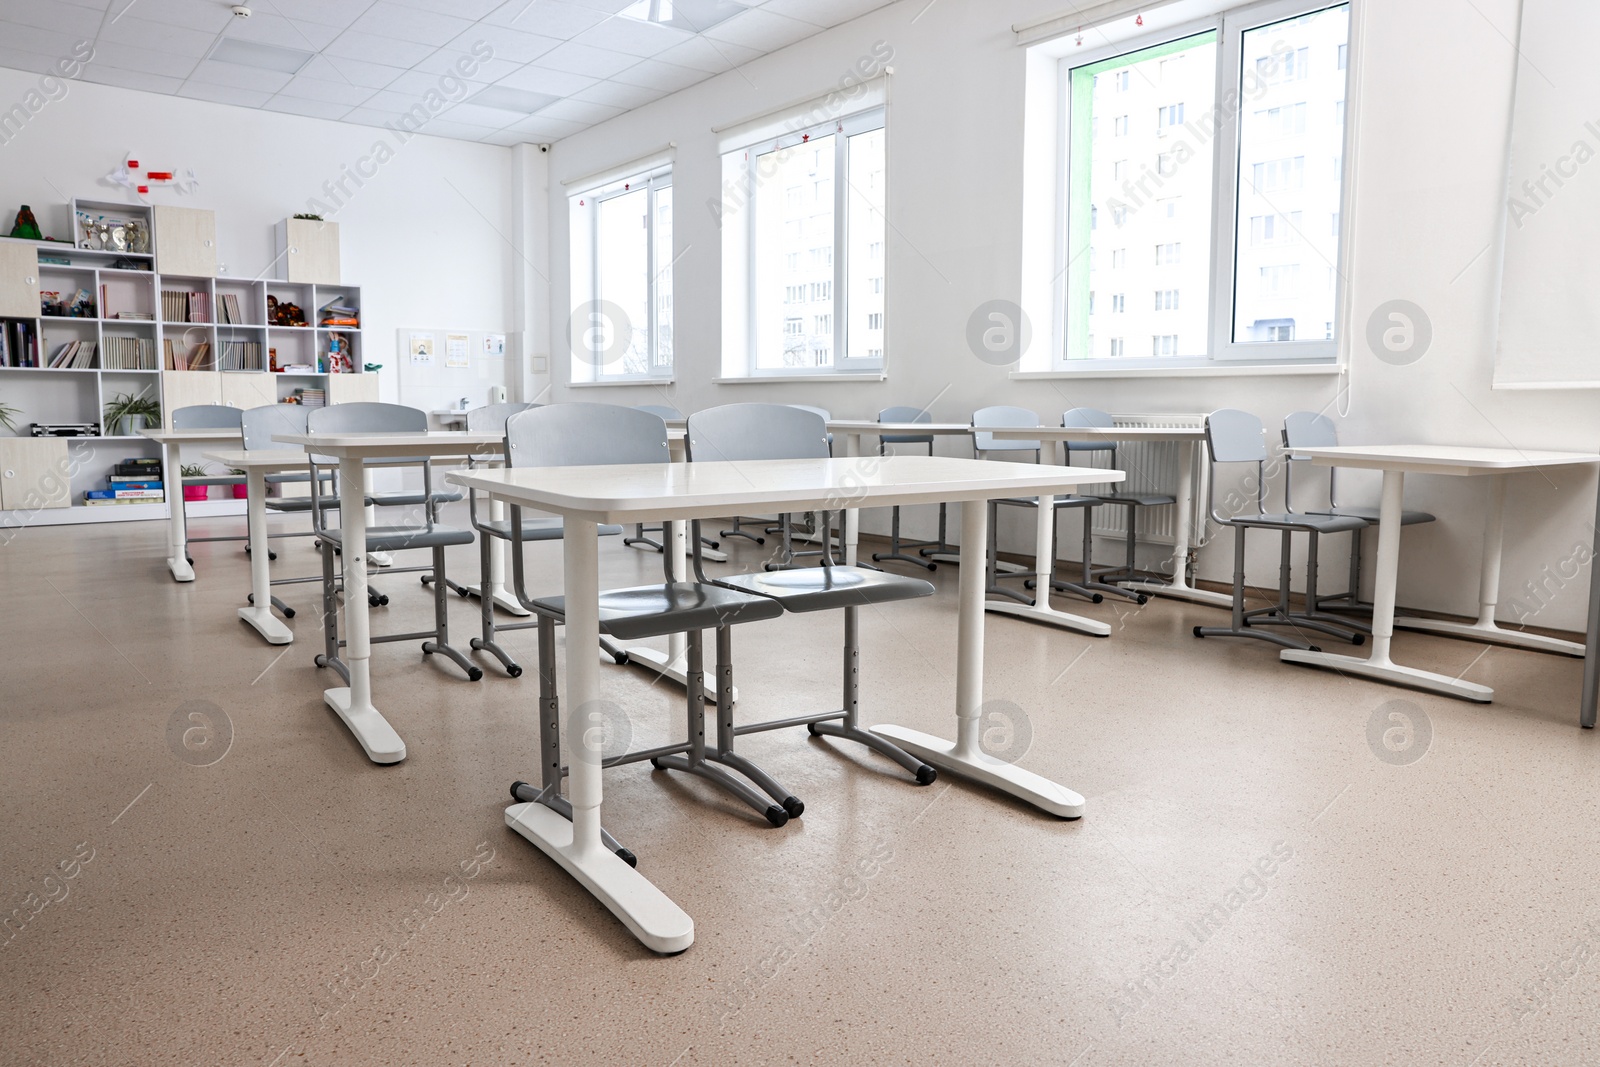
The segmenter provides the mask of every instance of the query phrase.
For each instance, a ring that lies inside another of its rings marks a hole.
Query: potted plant
[[[0,401],[0,427],[11,433],[16,433],[15,418],[21,415],[21,410]]]
[[[105,430],[109,436],[132,436],[149,425],[159,426],[161,418],[159,402],[147,395],[149,387],[145,386],[136,394],[119,393],[104,407],[103,422]]]
[[[232,495],[234,499],[247,499],[248,491],[248,486],[247,482],[240,482],[231,485]],[[229,471],[229,474],[243,478],[247,472],[241,469],[234,468]]]
[[[193,485],[183,484],[183,497],[186,502],[201,501],[207,500],[209,495],[209,487],[205,485]],[[208,477],[208,470],[201,464],[182,464],[180,471],[182,479]]]

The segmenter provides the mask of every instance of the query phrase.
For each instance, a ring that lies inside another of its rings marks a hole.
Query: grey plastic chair
[[[891,509],[890,551],[871,555],[874,562],[895,561],[913,564],[934,572],[937,564],[925,557],[934,553],[950,550],[946,543],[947,504],[941,503],[939,509],[937,541],[907,542],[901,540],[901,510],[898,505]],[[879,423],[928,423],[932,421],[930,413],[923,409],[907,406],[892,406],[878,411]],[[879,455],[888,455],[890,446],[897,445],[925,446],[930,457],[934,451],[934,436],[930,434],[879,434]],[[907,554],[914,551],[919,555]]]
[[[381,506],[409,505],[420,511],[422,523],[368,528],[366,542],[368,555],[426,548],[431,552],[431,563],[423,567],[388,567],[388,573],[422,572],[434,578],[434,626],[432,630],[370,637],[373,644],[421,639],[423,654],[442,653],[464,671],[471,682],[481,679],[483,671],[449,643],[445,548],[473,543],[473,531],[444,525],[438,522],[438,506],[443,500],[460,499],[460,494],[434,493],[432,486],[432,462],[425,457],[388,457],[366,461],[368,466],[416,466],[422,471],[423,493],[374,494],[366,499]],[[317,666],[332,666],[348,682],[348,669],[338,654],[344,643],[337,635],[337,598],[343,586],[342,572],[336,574],[335,559],[343,545],[343,530],[327,525],[327,512],[332,509],[323,501],[324,470],[337,468],[334,460],[311,453],[309,457],[309,475],[312,498],[310,511],[322,553],[325,651],[316,658]],[[426,413],[399,405],[361,403],[311,409],[306,420],[309,433],[354,433],[359,432],[426,433]]]
[[[640,523],[635,525],[634,536],[625,538],[623,543],[627,546],[643,546],[651,550],[659,552],[665,551],[664,541],[655,540],[650,534],[661,534],[665,539],[665,526],[650,526]],[[645,404],[634,406],[634,409],[656,415],[664,420],[678,420],[683,418],[682,413],[674,407],[666,405]],[[704,544],[714,549],[719,546],[715,541],[705,540]]]
[[[999,505],[1037,510],[1038,500],[1031,498],[1007,498],[989,501],[989,540],[986,551],[987,594],[1007,597],[1031,605],[1036,601],[1025,593],[999,584],[1002,578],[1023,577],[1026,588],[1034,589],[1035,583],[1032,571],[1020,570],[1013,574],[1002,573],[998,557],[997,521]],[[973,427],[1013,428],[1037,428],[1040,424],[1038,415],[1030,409],[1002,405],[978,409],[972,416]],[[1013,440],[996,438],[993,434],[979,430],[973,433],[974,455],[981,459],[997,454],[1032,454],[1035,462],[1040,460],[1042,444],[1039,440]],[[1065,508],[1083,509],[1085,529],[1091,526],[1087,511],[1100,503],[1097,497],[1080,494],[1067,494],[1053,497],[1053,508],[1057,515]],[[1055,590],[1074,593],[1094,603],[1103,602],[1104,594],[1083,584],[1052,579],[1050,585]],[[1055,524],[1052,522],[1052,539],[1049,561],[1036,561],[1039,568],[1053,570],[1057,554]]]
[[[875,569],[833,564],[829,513],[822,513],[822,566],[740,574],[713,579],[720,586],[766,598],[793,612],[844,609],[844,671],[843,710],[735,727],[730,700],[718,699],[717,757],[741,769],[747,762],[733,753],[734,739],[739,734],[803,725],[813,734],[852,740],[879,752],[914,774],[919,785],[934,781],[935,769],[884,739],[859,728],[858,719],[860,697],[858,617],[859,607],[930,596],[934,587],[928,582]],[[741,462],[783,459],[824,459],[829,457],[825,419],[815,412],[794,406],[770,404],[735,404],[697,412],[688,418],[688,457],[693,462],[718,461]],[[697,576],[705,580],[696,557]]]
[[[1283,442],[1286,449],[1285,478],[1286,508],[1292,511],[1292,471],[1296,463],[1306,462],[1305,457],[1294,454],[1296,449],[1339,445],[1336,426],[1326,415],[1301,410],[1284,417]],[[1337,611],[1371,613],[1373,606],[1360,600],[1362,548],[1362,529],[1351,533],[1350,569],[1348,592],[1332,597],[1320,597],[1308,592],[1307,611],[1317,614],[1325,606]],[[1366,519],[1370,525],[1376,525],[1379,515],[1379,508],[1342,506],[1337,501],[1337,467],[1328,469],[1328,493],[1326,505],[1316,505],[1306,510],[1316,514],[1351,515]],[[1402,525],[1415,525],[1436,521],[1432,514],[1420,511],[1402,510]],[[1315,570],[1317,539],[1313,536],[1308,551],[1308,568]]]
[[[1092,524],[1085,520],[1083,534],[1083,586],[1103,590],[1145,604],[1149,597],[1145,594],[1126,590],[1106,579],[1133,580],[1136,576],[1137,515],[1142,508],[1176,504],[1176,496],[1163,493],[1130,491],[1108,485],[1105,491],[1093,491],[1092,495],[1104,506],[1125,507],[1126,551],[1125,561],[1122,567],[1096,569],[1092,564]],[[1092,408],[1072,408],[1063,413],[1062,426],[1080,428],[1112,428],[1115,420],[1108,412]],[[1075,454],[1103,454],[1108,457],[1110,469],[1120,469],[1117,442],[1065,441],[1064,446],[1067,465],[1071,466]]]
[[[670,558],[664,555],[665,582],[599,593],[599,632],[619,640],[630,641],[682,633],[686,638],[687,742],[606,758],[605,767],[650,759],[655,767],[685,770],[710,782],[758,811],[776,828],[804,810],[804,804],[782,787],[769,799],[729,772],[729,766],[766,788],[777,783],[753,765],[734,766],[706,749],[703,629],[716,629],[719,709],[732,704],[731,625],[779,617],[783,608],[770,600],[700,581],[674,581]],[[667,428],[660,416],[620,406],[591,404],[559,404],[511,416],[506,426],[507,460],[511,467],[585,466],[669,463]],[[521,506],[510,509],[515,592],[521,604],[538,616],[542,786],[517,781],[510,790],[517,800],[542,803],[570,819],[571,808],[560,795],[561,773],[554,626],[565,619],[565,596],[531,597],[527,592],[522,546],[524,523]],[[631,863],[631,856],[608,839],[606,844]]]
[[[1366,521],[1352,516],[1319,516],[1285,512],[1268,514],[1264,509],[1266,448],[1263,423],[1253,414],[1235,409],[1219,409],[1206,417],[1206,434],[1211,467],[1208,507],[1212,520],[1234,530],[1234,572],[1231,627],[1193,627],[1195,637],[1224,636],[1251,638],[1295,649],[1315,649],[1309,642],[1251,628],[1265,624],[1278,624],[1318,631],[1360,644],[1364,636],[1320,621],[1295,617],[1288,609],[1289,586],[1281,569],[1278,607],[1250,613],[1245,610],[1245,539],[1249,529],[1268,529],[1286,535],[1296,532],[1326,534],[1363,529]],[[1222,515],[1216,508],[1217,465],[1221,464],[1251,464],[1255,466],[1253,502],[1239,515]]]
[[[194,405],[172,410],[172,428],[176,430],[217,429],[239,429],[241,419],[240,409],[224,405]],[[181,471],[163,473],[163,484],[169,494],[175,488],[180,492],[187,486],[230,486],[243,484],[245,479],[238,475],[217,475],[183,476]],[[184,511],[185,543],[197,543],[231,541],[246,541],[246,555],[251,551],[248,534],[189,537],[187,531],[187,509]],[[185,556],[192,565],[194,559]]]
[[[509,676],[520,677],[524,670],[498,641],[498,632],[534,628],[539,622],[498,623],[494,611],[493,598],[480,596],[481,636],[470,640],[470,647],[477,651],[487,651],[499,660]],[[479,518],[477,491],[468,491],[470,522],[480,536],[480,591],[490,586],[492,539],[512,541],[511,521],[506,518]],[[503,436],[510,416],[544,406],[536,403],[509,403],[484,406],[467,412],[468,431],[480,433],[498,432]],[[522,520],[522,542],[558,540],[563,537],[563,523],[558,517]],[[599,646],[620,665],[627,662],[627,655],[602,638]],[[598,530],[603,537],[622,534],[622,526],[602,525]],[[451,586],[465,596],[470,595],[468,591],[452,582]],[[468,465],[473,467],[476,462],[469,458]]]

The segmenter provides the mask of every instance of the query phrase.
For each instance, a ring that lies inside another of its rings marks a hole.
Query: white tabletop
[[[202,453],[203,458],[215,461],[234,469],[247,470],[258,469],[268,473],[274,473],[286,470],[298,470],[307,466],[307,453],[298,449],[256,449],[252,450],[217,450]]]
[[[242,430],[237,428],[180,429],[146,428],[138,431],[140,435],[161,443],[192,441],[210,442],[242,439]]]
[[[880,457],[541,468],[450,472],[447,481],[481,490],[510,503],[596,522],[634,522],[645,518],[672,520],[723,516],[760,508],[855,508],[1048,495],[1091,484],[1123,481],[1124,472],[925,456]]]
[[[889,434],[894,435],[957,435],[971,433],[973,428],[969,423],[947,423],[881,422],[874,420],[828,420],[827,429],[832,433],[857,433],[871,435]]]
[[[1350,445],[1300,448],[1292,450],[1293,455],[1312,458],[1318,465],[1462,476],[1559,466],[1589,465],[1600,463],[1600,454],[1562,451],[1528,451],[1510,448],[1417,444],[1402,445]]]
[[[1150,441],[1196,441],[1205,439],[1204,427],[1078,427],[1042,426],[1034,427],[976,428],[981,432],[985,432],[1000,440],[1096,441],[1117,442]]]
[[[483,432],[477,433],[445,431],[438,432],[397,433],[393,432],[274,434],[273,442],[299,446],[313,450],[318,454],[343,458],[354,458],[432,455],[463,455],[483,451],[500,452],[504,434]]]

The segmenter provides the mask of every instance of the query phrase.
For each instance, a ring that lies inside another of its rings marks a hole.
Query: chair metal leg
[[[646,526],[642,523],[637,523],[635,527],[635,533],[633,537],[625,538],[623,542],[625,546],[631,547],[641,545],[645,546],[649,549],[658,552],[664,552],[664,544],[647,536]],[[651,530],[658,529],[652,526]]]
[[[914,556],[906,554],[908,550],[916,549],[925,555],[928,548],[934,546],[935,542],[903,543],[901,539],[901,510],[898,506],[891,509],[891,536],[890,551],[885,553],[875,553],[870,557],[874,562],[899,561],[919,566],[931,571],[936,570],[937,564],[922,557],[922,555]]]
[[[781,827],[789,820],[789,813],[722,768],[707,761],[705,741],[705,699],[702,637],[699,631],[691,631],[687,636],[686,688],[688,692],[686,720],[689,747],[686,753],[656,756],[650,761],[658,769],[683,771],[709,781],[764,815],[772,826]]]
[[[342,585],[342,580],[335,572],[332,546],[323,541],[321,550],[323,567],[323,626],[325,647],[324,652],[314,657],[316,667],[332,667],[349,684],[349,669],[339,656],[338,617],[338,587]]]
[[[1022,592],[1003,586],[999,583],[996,528],[997,524],[998,505],[991,500],[988,504],[988,538],[985,555],[986,577],[986,595],[998,595],[1013,599],[1030,606],[1035,605],[1035,599]]]
[[[780,804],[790,817],[797,818],[804,812],[804,803],[757,765],[734,752],[736,731],[733,719],[733,679],[731,627],[723,626],[716,629],[717,717],[716,744],[714,750],[705,756],[706,760],[728,767],[744,776]]]
[[[1095,603],[1103,602],[1105,592],[1141,604],[1147,603],[1148,596],[1102,580],[1112,572],[1104,572],[1097,578],[1092,560],[1093,544],[1092,509],[1083,509],[1082,580],[1076,584],[1054,579],[1051,586],[1058,591],[1071,592],[1089,599]]]
[[[740,537],[745,538],[759,545],[764,544],[765,538],[742,529],[743,518],[735,516],[733,528],[720,531],[720,536],[724,538],[733,537]]]
[[[1311,606],[1317,603],[1316,587],[1319,535],[1315,532],[1308,532],[1308,569],[1306,593],[1307,610],[1295,611],[1290,604],[1291,592],[1290,588],[1292,536],[1289,531],[1283,531],[1279,578],[1280,588],[1278,606],[1246,612],[1246,626],[1283,625],[1312,630],[1348,641],[1355,645],[1362,645],[1370,628],[1333,615],[1313,610]]]
[[[516,678],[523,674],[523,669],[497,641],[497,628],[494,612],[494,597],[486,595],[479,598],[480,612],[480,636],[469,640],[469,647],[477,651],[486,651],[499,660],[509,677]],[[480,589],[487,590],[491,588],[490,576],[492,548],[489,535],[480,533]]]
[[[845,607],[844,612],[843,715],[838,721],[816,721],[808,724],[808,731],[814,736],[829,736],[860,743],[886,757],[913,774],[918,785],[930,785],[937,777],[936,769],[880,736],[862,729],[859,724],[860,691],[858,614],[859,607]]]
[[[447,595],[448,581],[445,575],[445,552],[443,546],[435,546],[432,551],[434,577],[438,580],[433,583],[434,596],[435,636],[433,640],[424,641],[421,647],[424,654],[441,653],[459,666],[471,681],[481,680],[484,671],[449,643],[448,624],[448,602]],[[480,598],[492,603],[492,597]]]
[[[1248,628],[1244,604],[1246,583],[1245,568],[1245,527],[1235,525],[1234,529],[1235,549],[1233,594],[1231,627],[1193,627],[1193,633],[1196,638],[1213,637],[1238,637],[1254,639],[1289,648],[1320,651],[1317,647],[1306,642],[1271,633],[1261,632]]]

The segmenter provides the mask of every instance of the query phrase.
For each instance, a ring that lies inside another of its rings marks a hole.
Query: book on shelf
[[[165,503],[164,496],[153,499],[124,497],[112,498],[95,498],[86,496],[83,503],[88,506],[111,506]]]
[[[114,475],[108,477],[109,488],[124,490],[160,490],[164,488],[164,483],[159,480],[141,479],[130,476],[118,476]]]
[[[91,341],[73,341],[60,345],[50,360],[47,366],[53,369],[85,369],[93,366],[96,343]]]
[[[218,320],[219,324],[242,325],[244,322],[237,294],[219,294],[217,306]]]
[[[0,324],[0,335],[3,335],[4,365],[9,367],[34,368],[40,366],[40,338],[34,323],[26,320],[12,320]]]
[[[226,371],[260,371],[266,369],[263,357],[263,347],[260,342],[248,341],[230,341],[224,343],[219,369]]]
[[[208,313],[209,299],[207,293],[163,290],[161,295],[164,321],[178,323],[206,323],[210,321]]]
[[[106,336],[100,362],[102,369],[123,370],[157,370],[154,343],[152,338]]]
[[[151,501],[159,501],[164,499],[164,490],[124,489],[90,490],[85,491],[85,499],[96,500],[110,500],[135,499]]]

